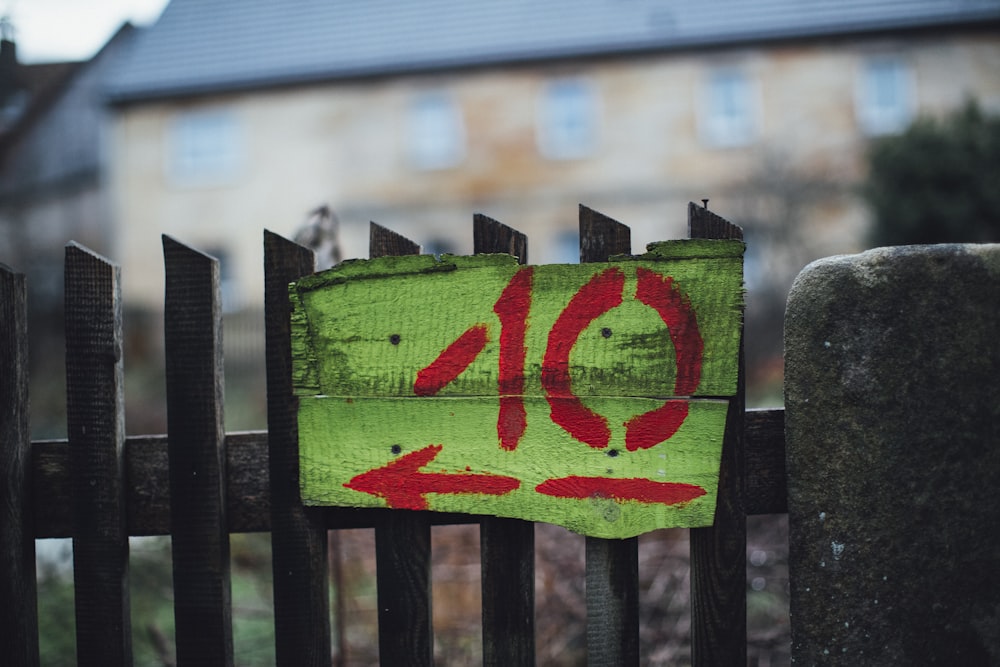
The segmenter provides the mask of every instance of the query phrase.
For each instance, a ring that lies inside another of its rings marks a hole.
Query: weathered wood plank
[[[522,520],[484,516],[480,524],[483,646],[483,663],[485,667],[528,666],[535,664],[534,599],[534,524]],[[518,258],[519,265],[527,264],[527,239],[524,234],[483,215],[475,215],[474,220],[474,253],[505,252]]]
[[[718,501],[713,526],[691,529],[692,643],[692,662],[696,667],[746,664],[746,519],[743,494],[745,469],[744,459],[745,363],[741,326],[740,330],[738,387],[735,396],[730,402],[719,476]],[[703,208],[690,204],[689,209],[689,236],[705,238],[742,239],[742,230]]]
[[[121,268],[77,244],[69,244],[65,251],[65,291],[67,428],[71,459],[75,516],[73,536],[73,564],[76,618],[77,664],[99,666],[132,665],[132,655],[128,576],[129,555],[124,484],[124,399],[123,392]]]
[[[427,513],[403,513],[395,511],[382,518],[376,525],[376,547],[377,595],[379,607],[379,651],[380,663],[385,666],[406,664],[417,667],[433,665],[433,636],[431,602],[431,521]],[[419,246],[398,234],[372,223],[370,234],[370,254],[372,258],[409,255],[419,252]],[[386,313],[391,311],[390,304],[383,303],[381,307]]]
[[[626,666],[639,664],[638,569],[638,538],[633,536],[618,540],[608,540],[588,536],[586,540],[587,665]],[[612,255],[628,255],[631,251],[631,233],[628,227],[600,213],[581,205],[579,210],[580,258],[582,263],[604,262]]]
[[[233,664],[229,540],[225,498],[226,458],[223,419],[223,374],[219,262],[164,235],[163,248],[166,269],[165,320],[168,443],[175,620],[178,665],[215,665],[224,667]]]
[[[787,483],[784,444],[784,409],[770,409],[768,410],[749,410],[744,415],[745,451],[745,481],[744,486],[746,509],[748,515],[787,513]]]
[[[721,241],[676,241],[658,245],[645,255],[592,264],[521,267],[508,256],[441,257],[423,256],[352,261],[294,283],[293,344],[295,390],[300,395],[434,397],[508,394],[515,385],[522,395],[550,395],[559,362],[572,367],[572,386],[578,395],[729,396],[736,390],[735,364],[742,302],[741,268],[743,243]],[[524,342],[516,348],[505,346],[505,337],[521,336]],[[500,360],[508,352],[512,363]]]
[[[571,440],[559,426],[548,419],[549,402],[536,396],[521,401],[535,436],[512,452],[499,449],[490,424],[496,421],[497,401],[487,396],[428,401],[387,398],[352,399],[303,397],[300,404],[301,496],[305,504],[448,511],[552,522],[583,534],[620,538],[671,526],[708,525],[713,518],[721,441],[727,406],[725,401],[692,401],[683,426],[662,445],[629,452],[622,445],[596,449]],[[616,414],[621,399],[602,397],[589,399],[587,405],[602,414]],[[631,398],[628,413],[654,411],[664,404],[661,399]],[[349,448],[328,436],[335,429]]]
[[[0,656],[14,664],[30,667],[39,665],[38,623],[35,561],[35,545],[32,533],[33,515],[32,492],[37,485],[31,460],[28,402],[27,290],[25,277],[0,264],[0,370],[0,447],[0,629]]]
[[[313,252],[265,230],[264,243],[266,348],[271,511],[276,657],[277,664],[289,667],[329,666],[331,653],[329,585],[327,567],[327,533],[321,513],[303,507],[299,500],[298,480],[299,472],[297,420],[298,399],[292,392],[291,380],[289,283],[313,271],[315,260]]]

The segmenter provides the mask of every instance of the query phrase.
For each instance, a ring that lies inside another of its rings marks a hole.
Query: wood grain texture
[[[714,524],[708,527],[692,529],[690,533],[692,580],[692,663],[697,667],[746,664],[746,517],[744,499],[744,460],[745,363],[741,333],[739,352],[739,377],[736,395],[730,402],[720,468],[718,500]],[[705,209],[692,204],[689,208],[689,229],[692,237],[742,239],[742,230]]]
[[[473,250],[474,254],[503,253],[516,257],[519,265],[526,265],[528,261],[528,244],[526,235],[483,214],[475,214],[473,220]]]
[[[27,293],[25,276],[0,264],[0,369],[4,369],[0,376],[0,629],[0,656],[17,666],[36,667],[39,663],[38,624],[35,555],[35,543],[33,537],[33,492],[37,485],[31,459],[28,411],[28,382]],[[67,492],[62,498],[68,505],[70,498]]]
[[[163,246],[166,271],[165,308],[165,335],[169,474],[176,639],[178,666],[197,665],[229,666],[233,664],[229,539],[226,509],[226,458],[223,422],[223,378],[219,262],[164,235]]]
[[[401,256],[420,254],[421,248],[418,244],[395,232],[376,223],[370,222],[369,255],[372,258],[391,256]]]
[[[69,244],[65,252],[65,297],[67,428],[71,458],[75,516],[73,542],[73,563],[76,618],[77,664],[107,667],[132,664],[128,571],[129,555],[124,485],[124,400],[123,389],[121,271],[116,265],[77,244]]]
[[[664,527],[705,525],[711,521],[723,420],[701,397],[723,397],[734,392],[742,299],[741,242],[687,241],[659,244],[651,254],[601,263],[520,267],[511,257],[495,255],[435,258],[430,256],[390,257],[353,261],[296,282],[292,288],[293,381],[300,399],[299,438],[303,503],[465,512],[553,522],[593,536],[623,538]],[[678,495],[675,486],[700,486],[697,496]],[[589,501],[596,497],[611,499],[621,508]],[[580,461],[580,470],[565,469],[568,461]],[[607,457],[628,452],[611,466]],[[600,246],[609,252],[627,247]]]
[[[431,546],[430,519],[427,514],[394,511],[382,518],[376,525],[377,596],[379,608],[379,662],[386,666],[407,664],[417,667],[433,665],[433,644],[430,552]],[[369,248],[371,257],[396,256],[419,253],[419,246],[398,234],[372,223]]]
[[[298,399],[292,392],[291,377],[289,283],[314,271],[314,252],[265,230],[264,242],[266,354],[268,413],[269,477],[270,481],[276,660],[278,665],[289,667],[311,667],[330,666],[331,648],[329,586],[327,564],[327,532],[319,512],[303,507],[299,500],[298,480],[299,476],[297,413]]]
[[[745,451],[745,481],[744,485],[745,499],[746,515],[775,514],[787,513],[787,488],[786,465],[784,450],[784,409],[769,409],[767,410],[748,410],[744,415]]]
[[[128,535],[136,536],[169,534],[170,522],[167,437],[160,436],[128,436],[125,443],[126,489],[128,512]],[[227,514],[230,532],[268,532],[271,528],[267,432],[227,433]],[[29,532],[40,538],[72,537],[72,496],[68,443],[64,440],[32,442],[30,457],[30,496],[34,520]],[[755,453],[746,457],[746,486],[757,490],[748,499],[747,514],[785,513],[786,482],[777,473],[776,462],[784,460],[783,409],[747,412],[747,438]],[[372,528],[389,510],[328,508],[322,511],[323,523],[327,529]],[[477,523],[480,517],[448,513],[428,512],[433,525]]]
[[[296,282],[292,290],[293,380],[299,396],[447,396],[498,395],[505,334],[519,324],[525,329],[522,365],[507,382],[518,381],[523,395],[546,395],[545,374],[554,372],[553,350],[565,344],[571,351],[572,383],[579,395],[726,396],[735,392],[737,351],[742,307],[742,242],[667,242],[648,254],[604,263],[521,267],[507,256],[442,257],[420,256],[353,261]],[[682,368],[684,350],[677,345],[688,331],[698,339],[697,369]],[[682,369],[694,374],[694,385],[678,384]],[[441,376],[437,385],[430,381],[432,375]]]
[[[483,647],[483,663],[485,667],[528,666],[535,664],[535,652],[534,523],[515,519],[485,516],[480,523]],[[518,258],[519,265],[527,264],[527,239],[524,234],[483,215],[475,215],[474,220],[474,253],[505,252]]]
[[[638,537],[608,540],[587,536],[586,548],[587,657],[589,666],[623,667],[639,664],[638,563]],[[630,228],[608,217],[581,205],[579,213],[580,255],[582,263],[604,262],[612,255],[628,255],[631,251]]]

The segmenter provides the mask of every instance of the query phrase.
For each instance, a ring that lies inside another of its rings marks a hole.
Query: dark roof
[[[156,24],[142,35],[127,66],[121,69],[110,92],[112,100],[119,102],[345,78],[594,55],[700,47],[749,42],[943,26],[1000,20],[999,0],[172,0]]]

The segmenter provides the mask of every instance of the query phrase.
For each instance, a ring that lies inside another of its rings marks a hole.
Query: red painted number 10
[[[607,419],[587,407],[572,390],[569,363],[570,353],[582,333],[595,319],[622,304],[626,277],[619,267],[611,267],[595,275],[574,294],[550,330],[541,368],[541,382],[550,406],[550,418],[573,438],[594,448],[608,447],[611,435]],[[497,428],[500,448],[510,451],[516,449],[526,427],[526,414],[523,399],[527,320],[532,294],[533,267],[525,267],[516,272],[492,307],[500,320],[498,389],[501,400]],[[695,312],[672,278],[639,266],[634,298],[656,311],[668,329],[676,356],[675,396],[688,396],[694,393],[700,381],[703,346]],[[433,396],[451,382],[472,363],[489,341],[488,325],[480,323],[469,328],[439,354],[435,360],[418,372],[413,391],[419,396]],[[634,417],[626,422],[626,450],[631,451],[650,448],[671,437],[679,428],[688,415],[688,402],[682,399],[669,399],[660,407]]]

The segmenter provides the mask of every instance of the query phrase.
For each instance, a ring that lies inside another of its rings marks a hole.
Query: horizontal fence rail
[[[271,532],[274,591],[275,645],[278,665],[329,665],[331,654],[328,530],[375,528],[381,664],[432,665],[433,642],[430,588],[430,528],[435,525],[479,524],[481,545],[483,653],[484,665],[532,665],[535,660],[534,524],[519,520],[445,513],[302,506],[298,496],[297,398],[292,393],[288,284],[313,271],[313,252],[266,231],[265,236],[265,310],[268,431],[225,432],[219,261],[167,237],[162,238],[166,270],[165,334],[168,434],[125,437],[122,410],[121,274],[117,266],[72,243],[66,250],[68,439],[27,442],[24,279],[0,266],[0,363],[6,372],[0,382],[0,427],[4,500],[0,522],[4,565],[2,615],[9,630],[0,646],[20,665],[38,664],[33,538],[74,538],[76,589],[79,664],[129,664],[128,536],[172,535],[178,664],[233,665],[228,537],[233,533]],[[694,665],[724,664],[745,653],[745,516],[787,512],[783,410],[745,411],[741,399],[731,406],[715,527],[692,530],[693,630]],[[637,540],[586,539],[587,652],[590,665],[633,665],[639,662]],[[628,227],[581,206],[580,258],[588,263],[631,252]],[[475,253],[507,252],[527,262],[527,237],[484,215],[473,220]],[[373,223],[370,242],[371,257],[419,253],[419,245]],[[693,205],[689,212],[692,238],[733,238],[739,229]]]
[[[271,496],[268,469],[268,434],[265,430],[226,433],[227,471],[226,504],[230,533],[272,531]],[[170,505],[166,435],[152,436],[130,436],[125,439],[125,495],[128,508],[127,529],[131,536],[166,535],[170,533]],[[784,470],[784,413],[782,409],[747,410],[745,419],[746,453],[744,484],[747,490],[745,508],[748,515],[781,514],[787,512]],[[73,529],[70,452],[67,440],[48,440],[33,442],[30,461],[34,538],[72,537]],[[373,528],[391,510],[367,508],[316,508],[317,521],[323,529]],[[481,523],[482,517],[469,515],[427,512],[433,525]]]

